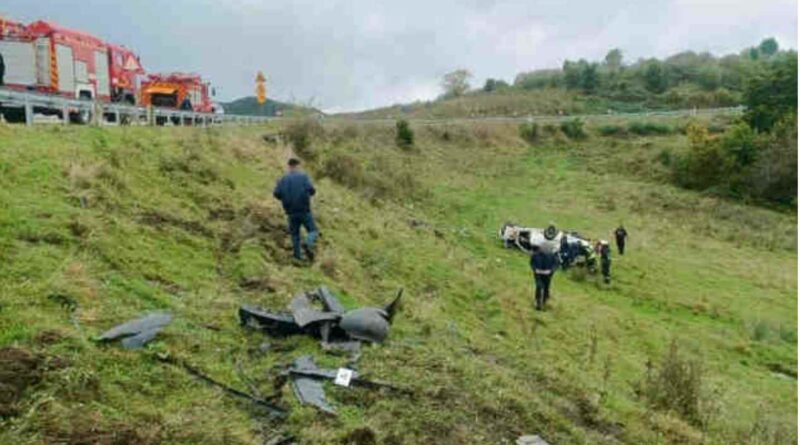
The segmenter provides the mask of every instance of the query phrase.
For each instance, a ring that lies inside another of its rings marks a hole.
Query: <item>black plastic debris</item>
[[[279,418],[286,417],[287,413],[284,409],[275,405],[268,400],[246,393],[214,379],[188,363],[182,360],[166,355],[159,354],[157,357],[163,363],[179,367],[186,371],[187,373],[204,382],[221,390],[225,393],[232,396],[252,403],[257,406],[266,410],[271,416]]]
[[[129,321],[125,323],[118,325],[102,334],[97,340],[101,342],[109,342],[121,339],[121,345],[126,349],[133,349],[140,348],[155,338],[158,332],[160,331],[172,321],[172,315],[168,313],[152,313],[141,318]]]
[[[291,378],[292,384],[295,394],[302,403],[315,406],[322,411],[329,414],[335,415],[336,411],[327,401],[324,390],[322,381],[316,377],[312,377],[299,372],[291,374]],[[296,360],[290,372],[295,371],[304,371],[311,372],[319,370],[310,356],[302,356]]]
[[[402,295],[402,288],[391,303],[382,308],[368,307],[347,311],[337,298],[325,286],[316,290],[296,296],[289,305],[289,312],[273,312],[254,306],[242,306],[239,310],[240,325],[260,329],[273,336],[282,336],[300,334],[310,335],[321,339],[324,347],[328,350],[358,351],[360,341],[379,343],[385,340]]]
[[[290,377],[295,394],[302,403],[315,406],[325,413],[336,415],[336,411],[326,399],[323,385],[323,381],[327,380],[337,382],[337,378],[343,373],[347,374],[346,386],[358,386],[371,389],[384,389],[407,395],[414,395],[413,390],[396,386],[388,383],[365,379],[355,370],[343,368],[338,369],[318,368],[311,356],[306,355],[297,358],[294,362],[282,375]]]

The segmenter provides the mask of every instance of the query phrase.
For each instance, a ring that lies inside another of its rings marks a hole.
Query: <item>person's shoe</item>
[[[302,247],[306,255],[306,256],[310,262],[313,262],[315,258],[315,254],[314,249],[310,248],[306,243],[302,243]]]

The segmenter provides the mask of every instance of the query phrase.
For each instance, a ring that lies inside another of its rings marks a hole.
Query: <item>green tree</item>
[[[442,86],[446,97],[457,97],[462,95],[468,91],[470,87],[469,80],[473,75],[466,69],[459,69],[443,75]]]
[[[487,92],[491,92],[505,89],[509,87],[508,83],[501,79],[496,79],[488,78],[485,83],[483,87],[483,91]]]
[[[700,68],[697,77],[697,83],[704,89],[708,91],[712,91],[718,88],[721,83],[721,71],[717,65],[705,65]]]
[[[604,60],[605,66],[610,72],[615,73],[621,69],[623,61],[623,53],[618,47],[609,51],[606,55]]]
[[[778,42],[773,38],[769,38],[765,39],[759,44],[758,49],[760,53],[769,56],[771,56],[777,53],[779,48]]]
[[[653,59],[647,63],[644,73],[644,79],[645,87],[651,92],[656,93],[660,93],[665,91],[667,87],[667,78],[665,70],[662,63],[660,61]]]
[[[767,69],[749,80],[745,94],[745,102],[748,108],[745,118],[752,128],[760,132],[770,131],[774,125],[786,115],[792,113],[797,114],[797,54],[793,51],[771,62]]]
[[[564,81],[565,85],[567,89],[576,89],[580,87],[581,83],[581,70],[579,62],[573,62],[568,60],[563,63]]]
[[[595,63],[584,63],[581,68],[580,77],[580,83],[583,91],[588,94],[594,93],[598,88],[600,80],[598,72],[598,65]]]

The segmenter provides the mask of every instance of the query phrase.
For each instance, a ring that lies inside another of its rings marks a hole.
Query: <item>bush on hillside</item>
[[[519,129],[519,135],[522,139],[530,144],[534,144],[538,141],[539,135],[539,128],[538,124],[534,122],[524,123],[520,124]]]
[[[424,190],[410,168],[404,164],[398,164],[381,154],[374,154],[367,159],[352,154],[355,150],[336,150],[328,154],[322,162],[317,172],[321,177],[327,177],[335,182],[360,193],[371,202],[389,199],[421,199],[427,196]]]
[[[797,185],[797,139],[796,116],[792,114],[780,121],[770,133],[757,134],[752,128],[742,123],[732,126],[720,136],[713,135],[704,127],[696,123],[689,124],[686,131],[691,143],[688,152],[675,158],[672,164],[672,173],[674,181],[683,187],[700,190],[710,190],[725,195],[750,198],[782,205],[796,205]]]
[[[561,131],[569,138],[575,140],[585,139],[587,135],[584,129],[584,125],[583,121],[577,118],[575,118],[570,120],[562,122],[560,126]]]
[[[318,138],[324,135],[324,130],[320,122],[314,118],[304,118],[291,121],[285,128],[284,132],[291,144],[295,154],[307,160],[315,160],[317,155],[311,146],[313,139]]]
[[[396,142],[398,147],[406,149],[411,148],[414,144],[414,134],[407,120],[398,120],[396,123]]]
[[[673,133],[673,128],[667,125],[653,122],[631,122],[628,126],[628,132],[641,136],[660,135],[667,135]]]
[[[610,124],[608,125],[603,125],[598,128],[598,133],[603,136],[623,136],[627,134],[626,128],[620,125]]]
[[[685,358],[680,354],[677,343],[673,341],[660,364],[655,365],[648,361],[646,373],[637,390],[638,395],[646,400],[651,407],[659,410],[675,412],[690,423],[696,425],[704,425],[708,415],[703,410],[705,402],[704,395],[703,370],[699,361]]]

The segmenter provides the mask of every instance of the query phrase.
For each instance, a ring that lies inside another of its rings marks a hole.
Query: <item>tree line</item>
[[[643,104],[650,108],[678,108],[732,106],[744,103],[748,81],[766,70],[774,60],[785,57],[796,57],[796,51],[781,50],[775,38],[766,38],[758,45],[744,50],[739,53],[718,57],[706,52],[685,51],[660,60],[655,58],[641,59],[628,64],[619,48],[610,49],[602,61],[566,60],[560,68],[537,70],[519,73],[511,84],[501,79],[487,79],[482,88],[473,91],[469,82],[472,73],[462,68],[445,75],[442,85],[445,98],[455,97],[473,92],[519,91],[553,89],[563,89],[606,100],[610,106],[634,103]]]

